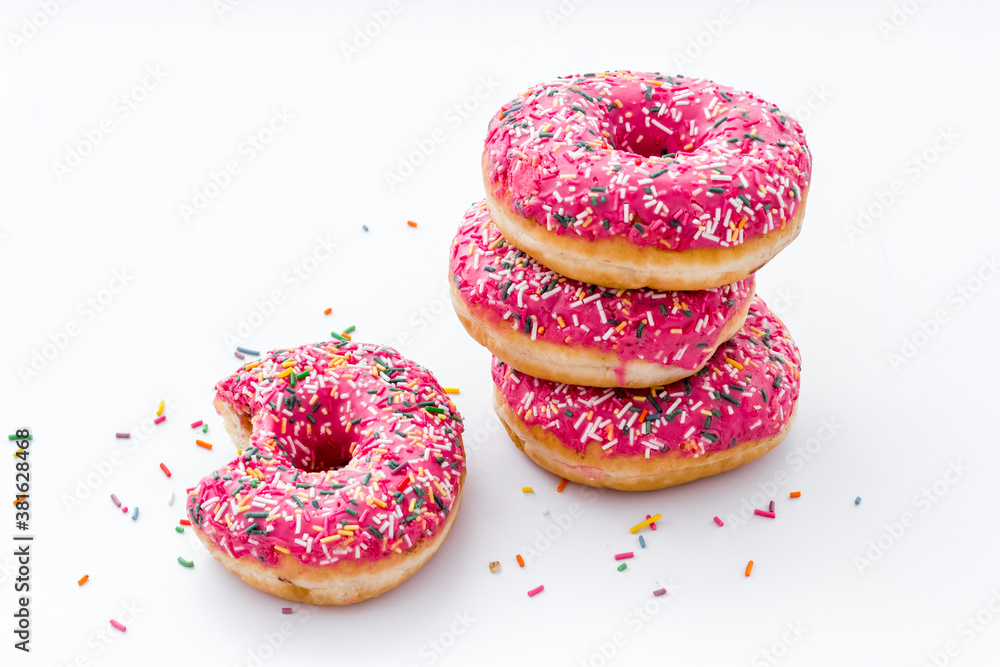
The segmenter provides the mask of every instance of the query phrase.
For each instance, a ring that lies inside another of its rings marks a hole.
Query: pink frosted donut
[[[625,490],[644,490],[662,488],[722,472],[758,458],[784,440],[794,420],[799,391],[800,354],[784,326],[759,298],[755,298],[742,329],[719,348],[705,367],[695,375],[661,388],[641,390],[612,389],[554,383],[519,373],[494,357],[493,370],[495,408],[515,443],[538,465],[564,478],[587,485]]]
[[[423,565],[443,542],[458,513],[465,470],[461,417],[431,373],[388,347],[334,341],[274,351],[242,368],[218,384],[215,405],[242,454],[205,478],[188,492],[187,511],[196,534],[219,562],[252,586],[290,600],[319,604],[347,604],[373,597],[401,583]]]
[[[810,179],[811,159],[800,124],[774,106],[753,95],[706,80],[661,74],[622,71],[569,77],[537,85],[505,104],[491,121],[482,160],[487,201],[495,222],[507,239],[546,266],[577,280],[614,287],[692,290],[721,286],[749,276],[795,238],[800,228]]]
[[[600,386],[647,387],[671,382],[693,374],[707,362],[718,345],[731,337],[742,325],[751,302],[755,283],[753,275],[734,284],[702,291],[674,292],[647,290],[612,290],[566,278],[543,266],[504,239],[494,224],[484,202],[470,208],[452,243],[450,265],[452,275],[451,294],[457,314],[470,335],[508,365],[530,375],[559,382]]]

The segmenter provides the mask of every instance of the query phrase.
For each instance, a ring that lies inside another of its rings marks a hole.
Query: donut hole
[[[291,456],[292,461],[296,468],[309,472],[314,472],[339,469],[344,467],[353,459],[351,451],[352,442],[346,435],[342,440],[334,437],[327,437],[312,444],[308,450],[297,452]]]

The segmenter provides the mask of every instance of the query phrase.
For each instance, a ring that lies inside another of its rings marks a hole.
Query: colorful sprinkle
[[[749,560],[747,565],[745,569],[745,577],[749,577],[753,568],[754,562],[753,560]]]
[[[160,468],[168,478],[172,476],[172,474],[165,464],[161,463],[159,465]]]
[[[193,561],[187,560],[180,556],[176,559],[181,565],[187,568],[192,568],[194,564]]]
[[[854,503],[856,505],[860,505],[861,501],[861,497],[859,496],[855,498]]]
[[[330,315],[332,312],[332,308],[327,307],[324,311],[323,310],[324,315]]]
[[[797,498],[801,497],[801,493],[800,491],[794,491],[796,492],[791,492],[790,491],[789,498]]]
[[[614,557],[615,560],[620,560],[629,559],[634,557],[634,552],[622,552],[624,553],[615,554]]]
[[[525,562],[523,558],[520,554],[517,554],[516,557],[517,563],[518,561],[519,566],[523,568],[525,566]]]
[[[645,549],[646,545],[646,544],[643,536],[639,534],[639,539],[640,547]]]
[[[451,387],[444,387],[443,389],[446,394],[457,394],[461,393],[459,388]]]
[[[769,511],[773,513],[774,511],[775,513],[775,501],[771,500],[769,504]]]
[[[417,223],[411,220],[407,220],[407,224],[411,227],[417,227]]]
[[[212,450],[213,446],[212,444],[203,441],[199,439],[196,439],[196,445],[203,448],[210,450]]]
[[[130,437],[130,433],[126,432],[117,432],[115,435],[117,439],[129,439]]]
[[[162,399],[158,404],[157,410],[156,411],[156,415],[159,416],[163,415],[164,407],[164,402]]]
[[[562,493],[564,490],[567,484],[568,480],[566,479],[562,479],[556,489],[558,493]]]
[[[293,609],[289,607],[283,607],[281,611],[282,611],[282,614],[288,615],[293,613]]]
[[[250,349],[242,347],[236,347],[237,351],[246,354],[254,356],[260,356],[260,352],[257,350]]]
[[[714,516],[713,519],[716,524],[720,527],[724,526],[724,523],[718,516]]]
[[[617,569],[619,572],[624,571],[627,567],[627,563],[622,562],[617,568]]]
[[[544,590],[544,585],[539,585],[539,586],[535,588],[528,591],[527,593],[529,597],[533,597],[538,594]]]
[[[133,508],[131,519],[134,521],[138,518],[139,509],[137,506]]]
[[[668,591],[664,588],[660,588],[653,591],[653,595],[658,597],[664,595]]]
[[[126,626],[111,618],[110,623],[113,627],[122,632],[126,632]]]
[[[641,522],[630,528],[630,532],[634,534],[640,530],[648,526],[652,526],[655,521],[662,519],[662,515],[658,513],[654,516],[647,515],[646,520]]]
[[[658,528],[656,527],[655,521],[661,518],[661,515],[657,514],[656,517],[651,517],[650,515],[646,515],[646,518],[650,520],[649,528],[654,531]]]
[[[121,501],[119,499],[115,494],[111,494],[110,497],[112,501],[116,506],[117,507],[121,507],[122,505]]]
[[[89,580],[89,575],[85,574],[78,581],[78,586],[81,586]]]
[[[159,424],[165,421],[166,417],[165,415],[161,415],[161,416],[155,418],[153,421],[154,424]]]
[[[192,428],[197,428],[203,425],[203,420],[198,420],[190,424],[191,429]]]
[[[771,511],[767,511],[759,509],[754,509],[754,515],[769,518],[775,518],[775,513]]]
[[[181,526],[175,526],[175,531],[182,534],[185,532],[185,528]]]
[[[533,493],[533,487],[527,486],[523,486],[521,490],[522,490],[522,493]]]

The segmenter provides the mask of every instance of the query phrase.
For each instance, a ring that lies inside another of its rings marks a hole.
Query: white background
[[[781,665],[867,665],[988,664],[1000,651],[1000,585],[996,413],[997,249],[997,4],[985,2],[593,2],[403,3],[391,14],[384,3],[245,2],[221,15],[211,0],[166,3],[72,2],[44,14],[45,2],[3,2],[0,51],[0,267],[3,357],[0,378],[2,432],[32,427],[32,654],[13,651],[13,508],[0,512],[0,662],[5,665],[268,664]],[[759,291],[783,317],[803,350],[804,370],[799,421],[781,448],[736,471],[673,489],[633,494],[566,488],[515,450],[491,413],[488,354],[467,337],[445,300],[447,247],[467,204],[482,197],[479,158],[489,116],[519,90],[558,75],[617,68],[685,73],[752,90],[799,118],[807,131],[816,164],[802,236],[759,274]],[[461,514],[441,551],[411,580],[384,596],[352,607],[280,609],[288,604],[246,586],[211,559],[190,533],[176,534],[185,488],[234,455],[212,406],[213,384],[237,367],[230,335],[259,350],[313,342],[353,323],[360,339],[394,344],[460,391],[470,469]],[[194,216],[181,213],[231,160],[240,171]],[[248,137],[267,127],[277,109],[295,117],[250,159]],[[665,515],[643,551],[627,529],[652,511]],[[13,497],[13,460],[4,455],[0,499]],[[774,497],[778,519],[739,518]],[[112,506],[111,492],[141,511],[135,522]],[[611,555],[628,549],[638,554],[621,573]],[[169,419],[155,428],[148,421],[162,398]],[[374,12],[391,21],[361,37]],[[199,418],[211,425],[204,437],[187,426]],[[127,624],[125,635],[109,628],[110,617]],[[194,445],[196,435],[216,445],[210,452]]]

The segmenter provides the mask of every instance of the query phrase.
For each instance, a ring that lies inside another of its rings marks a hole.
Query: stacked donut
[[[621,71],[562,78],[532,87],[503,106],[491,121],[481,162],[487,199],[469,209],[450,248],[451,294],[457,314],[470,335],[493,353],[494,404],[513,441],[535,462],[561,477],[588,485],[629,490],[661,488],[721,472],[757,458],[781,442],[794,420],[799,391],[800,353],[782,323],[755,294],[754,273],[796,237],[802,224],[812,162],[801,126],[775,106],[751,94],[705,80],[651,73]]]

